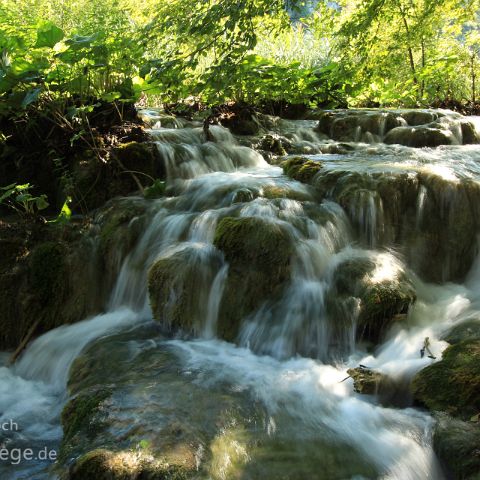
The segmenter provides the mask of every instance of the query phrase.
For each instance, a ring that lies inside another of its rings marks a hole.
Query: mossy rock
[[[477,132],[475,125],[471,122],[467,120],[462,120],[460,125],[462,134],[462,144],[476,144],[480,142],[480,136]]]
[[[4,267],[0,272],[0,349],[16,349],[28,333],[30,339],[58,326],[76,322],[101,310],[104,293],[99,288],[101,273],[95,260],[94,245],[87,225],[73,223],[62,225],[34,222],[18,222],[5,229],[0,229],[0,236],[12,241],[5,260]],[[23,241],[15,240],[18,233],[23,237]]]
[[[285,175],[289,176],[295,180],[305,183],[311,183],[315,176],[322,170],[323,166],[322,162],[310,160],[303,157],[294,157],[288,159],[281,164]]]
[[[461,341],[447,348],[443,353],[442,360],[421,370],[414,378],[412,384],[412,389],[415,400],[419,403],[434,411],[441,411],[446,412],[453,416],[463,419],[468,419],[480,412],[480,339]]]
[[[100,427],[99,423],[92,421],[104,401],[109,398],[112,392],[106,388],[99,388],[91,391],[83,392],[70,400],[65,406],[61,415],[61,421],[63,428],[63,444],[70,442],[73,437],[80,431],[85,432],[90,435],[94,435]]]
[[[285,198],[293,200],[302,201],[306,201],[311,200],[311,196],[305,191],[297,190],[290,188],[286,186],[277,186],[272,185],[262,188],[262,195],[264,198],[271,199]]]
[[[336,291],[339,294],[347,294],[352,293],[356,290],[358,281],[362,279],[375,268],[375,262],[368,258],[355,258],[342,262],[336,270],[333,279]]]
[[[209,291],[207,287],[213,283],[214,279],[222,264],[221,257],[214,249],[200,248],[188,245],[183,248],[172,252],[168,255],[157,259],[150,269],[148,275],[148,287],[150,303],[154,318],[167,328],[175,331],[180,329],[188,333],[197,334],[201,329],[206,317]]]
[[[232,199],[231,204],[238,203],[243,203],[252,201],[256,198],[258,197],[259,193],[258,191],[246,188],[240,188],[232,192]]]
[[[333,286],[327,296],[327,309],[334,325],[338,328],[347,328],[345,324],[346,308],[350,313],[350,317],[355,317],[354,310],[359,312],[356,321],[356,334],[357,340],[367,340],[375,343],[379,342],[386,331],[394,322],[404,320],[409,309],[416,299],[415,291],[412,284],[403,272],[398,272],[390,277],[375,282],[372,277],[376,264],[373,259],[366,257],[348,259],[339,265],[333,275]]]
[[[101,161],[94,152],[88,151],[77,153],[72,162],[73,203],[72,208],[76,210],[89,211],[101,207],[110,199],[138,191],[139,187],[134,175],[143,186],[147,186],[152,183],[152,179],[164,179],[166,175],[165,165],[156,146],[153,142],[138,142],[134,141],[118,145],[111,150],[108,161]]]
[[[454,143],[454,137],[451,131],[427,126],[420,126],[416,127],[397,127],[389,131],[384,138],[384,142],[387,144],[399,144],[416,148],[429,147],[436,147],[442,145],[450,145]]]
[[[268,134],[263,137],[255,147],[260,150],[273,153],[274,155],[283,156],[287,154],[288,150],[290,150],[292,146],[290,141],[286,138],[275,134]]]
[[[103,254],[111,254],[113,250],[120,249],[127,252],[132,248],[141,232],[141,229],[137,229],[132,225],[132,221],[142,216],[145,212],[147,207],[144,202],[132,199],[122,199],[117,201],[114,200],[108,203],[98,216],[97,221],[100,225],[100,246]]]
[[[402,117],[405,119],[409,126],[418,126],[431,123],[438,119],[438,113],[434,112],[418,110],[414,110],[403,113]]]
[[[446,341],[451,344],[456,344],[468,340],[480,340],[480,319],[470,319],[460,324],[455,326],[442,336],[442,340]]]
[[[405,278],[397,280],[388,280],[367,286],[360,296],[361,300],[361,307],[360,314],[358,318],[357,335],[361,338],[365,338],[375,342],[379,341],[384,333],[392,324],[396,320],[404,320],[409,309],[416,299],[416,295],[411,283]]]
[[[451,478],[465,480],[480,480],[480,424],[477,422],[464,422],[450,417],[444,414],[437,414],[433,438],[434,450],[451,475]]]
[[[185,480],[191,476],[189,471],[184,467],[175,465],[171,465],[155,460],[148,455],[135,452],[122,451],[116,452],[104,449],[98,449],[87,453],[78,459],[70,469],[69,476],[69,480]]]
[[[226,217],[219,222],[215,235],[214,243],[217,248],[222,251],[229,266],[228,276],[220,308],[218,332],[221,337],[232,342],[237,336],[242,319],[256,310],[265,302],[279,296],[291,275],[291,259],[294,253],[293,241],[288,232],[281,224],[255,217]]]

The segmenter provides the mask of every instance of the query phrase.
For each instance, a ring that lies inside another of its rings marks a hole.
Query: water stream
[[[134,199],[146,203],[147,225],[134,249],[126,257],[108,303],[108,312],[74,325],[61,327],[35,340],[15,365],[6,367],[6,356],[0,356],[0,424],[14,418],[19,429],[0,433],[8,448],[59,449],[62,433],[59,416],[68,397],[67,384],[72,363],[81,355],[89,366],[86,384],[110,384],[117,389],[114,400],[116,408],[147,426],[143,434],[153,438],[165,408],[180,410],[202,439],[195,448],[199,479],[294,479],[329,478],[440,479],[444,477],[432,448],[432,417],[427,413],[408,406],[383,406],[376,397],[354,394],[351,379],[344,381],[347,368],[363,364],[404,383],[435,360],[418,355],[425,337],[431,338],[432,352],[438,359],[447,344],[439,338],[450,326],[480,315],[480,260],[475,261],[477,249],[465,240],[462,252],[438,248],[440,268],[424,266],[429,245],[418,241],[429,226],[433,204],[442,206],[443,229],[454,234],[465,185],[480,185],[480,150],[475,145],[452,145],[421,149],[381,143],[335,142],[314,131],[315,121],[278,121],[276,128],[304,155],[325,165],[313,188],[284,176],[281,167],[268,164],[259,152],[239,143],[224,127],[212,127],[215,142],[205,142],[201,126],[177,120],[165,129],[152,111],[152,134],[164,159],[168,178],[167,197],[156,200]],[[276,225],[294,244],[292,275],[280,299],[266,303],[242,321],[235,345],[217,338],[219,311],[230,267],[223,254],[213,244],[216,226],[223,217],[258,218]],[[334,321],[329,305],[338,270],[346,261],[365,259],[374,266],[369,279],[374,283],[408,277],[418,298],[409,311],[407,320],[390,328],[376,347],[356,339],[359,306],[338,300],[342,322]],[[194,336],[168,335],[170,314],[177,300],[174,294],[165,308],[165,321],[161,331],[152,319],[147,290],[147,274],[152,263],[163,258],[184,258],[178,269],[178,279],[193,275]],[[49,469],[51,461],[40,460],[0,465],[1,479],[36,479],[57,478]],[[229,426],[216,429],[212,402],[228,399],[244,414]],[[402,203],[407,191],[413,190],[412,210]],[[332,467],[338,476],[322,476],[319,472]],[[323,153],[348,145],[348,153]],[[442,236],[446,243],[457,240]],[[424,274],[430,267],[432,279]]]

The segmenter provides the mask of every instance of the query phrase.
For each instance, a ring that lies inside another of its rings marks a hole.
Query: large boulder
[[[421,370],[413,379],[411,387],[415,401],[435,412],[436,422],[434,433],[434,449],[453,478],[465,480],[477,480],[480,469],[480,425],[479,420],[480,402],[480,322],[476,319],[469,319],[454,327],[444,334],[443,339],[453,344],[443,352],[442,360]]]
[[[427,147],[436,147],[442,145],[451,145],[457,142],[451,130],[444,128],[435,127],[427,125],[422,125],[415,127],[398,127],[391,130],[385,135],[384,142],[387,144],[399,144],[416,148]]]
[[[350,322],[355,326],[357,341],[365,340],[378,343],[394,322],[404,321],[411,305],[415,302],[416,298],[414,287],[406,275],[396,262],[388,256],[379,259],[360,257],[349,259],[339,264],[333,275],[332,286],[327,295],[327,308],[332,324],[339,329],[339,337],[349,318],[356,320]]]
[[[419,372],[413,380],[412,385],[413,394],[416,401],[434,411],[442,411],[465,420],[480,412],[480,338],[461,341],[447,348],[443,353],[442,360],[427,367]]]
[[[222,251],[229,266],[228,275],[223,296],[220,307],[218,327],[218,333],[220,337],[231,341],[236,339],[242,319],[256,310],[267,301],[279,296],[290,277],[291,271],[291,261],[294,250],[293,242],[288,230],[282,225],[272,220],[253,217],[226,217],[218,224],[214,241],[215,246]]]
[[[150,303],[154,317],[158,321],[168,329],[174,331],[181,330],[187,333],[197,334],[201,332],[207,315],[208,300],[210,292],[209,288],[222,265],[221,255],[212,247],[208,245],[186,243],[170,250],[157,259],[151,267],[148,274],[148,287]]]
[[[189,352],[179,345],[161,341],[156,328],[150,323],[128,331],[100,339],[88,346],[75,361],[70,371],[69,391],[72,398],[61,416],[65,434],[56,468],[63,478],[73,480],[141,480],[148,479],[181,480],[185,478],[221,480],[243,478],[247,479],[324,480],[335,478],[377,478],[380,473],[372,460],[360,449],[332,435],[329,429],[319,430],[315,436],[305,434],[294,411],[275,417],[276,428],[269,428],[271,413],[266,405],[252,397],[250,389],[238,388],[238,379],[226,375],[216,381],[218,366],[189,366]],[[208,353],[201,346],[199,352]]]

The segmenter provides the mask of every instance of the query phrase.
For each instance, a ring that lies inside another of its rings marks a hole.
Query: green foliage
[[[165,195],[166,183],[166,182],[159,179],[156,179],[152,184],[144,189],[144,197],[148,199],[154,199],[162,197]]]
[[[238,100],[259,105],[272,100],[316,106],[374,105],[399,106],[423,105],[449,98],[475,100],[479,65],[480,31],[478,24],[479,0],[392,0],[319,2],[314,11],[304,8],[305,1],[263,0],[241,0],[234,2],[223,0],[171,0],[160,2],[153,0],[106,0],[99,5],[88,1],[6,0],[0,16],[0,117],[19,115],[50,98],[70,99],[68,106],[77,108],[95,103],[95,99],[119,103],[137,100],[145,94],[162,102],[178,102],[192,97],[209,105]],[[307,15],[299,23],[292,22],[285,5],[294,19]]]
[[[0,187],[0,206],[5,205],[20,214],[25,215],[33,215],[39,211],[43,210],[49,206],[46,195],[33,196],[30,190],[34,187],[29,184],[18,185],[15,183],[4,187]]]

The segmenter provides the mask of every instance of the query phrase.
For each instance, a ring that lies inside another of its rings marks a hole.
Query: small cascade
[[[436,147],[440,145],[457,145],[479,143],[480,137],[475,126],[475,120],[468,119],[459,114],[446,110],[391,110],[387,111],[375,110],[336,110],[326,112],[321,115],[317,131],[326,135],[330,138],[339,141],[347,141],[373,143],[383,142],[389,144],[398,144],[413,147]]]
[[[237,144],[230,132],[225,128],[218,126],[210,126],[210,133],[216,142],[205,142],[203,128],[183,129],[156,129],[151,132],[167,169],[167,178],[171,181],[175,179],[191,179],[203,174],[220,171],[229,172],[241,167],[261,167],[266,165],[261,155],[252,150]]]

